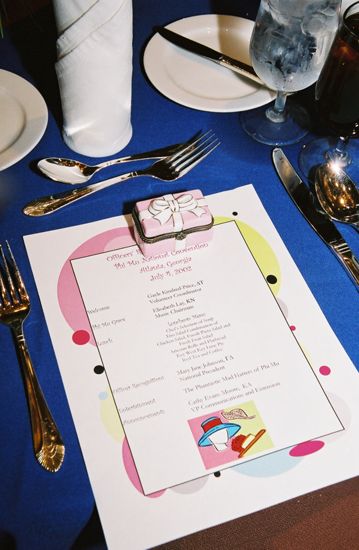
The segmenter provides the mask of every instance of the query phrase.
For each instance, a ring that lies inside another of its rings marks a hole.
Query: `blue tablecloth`
[[[0,42],[0,68],[14,72],[30,81],[40,90],[49,107],[49,123],[43,138],[31,153],[18,163],[0,173],[0,241],[10,240],[32,299],[32,313],[25,326],[28,343],[41,385],[66,443],[66,458],[62,469],[55,475],[46,472],[34,461],[27,406],[14,346],[7,328],[0,325],[1,383],[0,416],[1,449],[0,454],[1,481],[0,486],[0,546],[15,543],[18,549],[70,549],[94,511],[94,500],[44,318],[22,239],[23,235],[87,222],[128,212],[135,201],[143,197],[199,187],[207,194],[252,183],[330,324],[355,364],[359,366],[357,309],[358,297],[356,289],[334,256],[322,243],[289,199],[272,166],[270,147],[255,142],[241,130],[238,113],[212,113],[193,110],[175,103],[163,96],[148,81],[142,65],[143,50],[155,27],[187,16],[209,13],[223,13],[255,19],[258,1],[235,1],[200,0],[191,3],[172,0],[133,0],[134,17],[133,84],[132,119],[134,137],[123,152],[132,153],[186,139],[200,129],[213,129],[223,144],[199,167],[179,181],[168,184],[147,178],[134,180],[100,193],[95,198],[82,201],[51,216],[40,218],[29,218],[22,214],[23,205],[37,196],[54,193],[64,189],[58,184],[42,177],[34,167],[39,158],[50,156],[76,157],[65,145],[61,136],[61,112],[54,68],[56,31],[52,10],[48,7],[13,25]],[[340,229],[358,255],[358,239],[353,230],[347,226]],[[302,143],[285,147],[285,151],[295,166]]]

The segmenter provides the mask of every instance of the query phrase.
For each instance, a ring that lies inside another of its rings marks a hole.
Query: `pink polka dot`
[[[122,450],[122,456],[125,469],[128,476],[130,480],[136,489],[143,495],[143,492],[139,477],[137,472],[129,446],[126,437],[123,441]],[[161,496],[166,490],[161,490],[154,493],[145,496],[151,498],[156,498]]]
[[[313,441],[309,441],[301,443],[290,450],[289,455],[295,457],[302,457],[307,455],[312,454],[320,450],[325,444],[323,441],[315,440],[311,440]]]
[[[74,331],[72,338],[73,342],[78,345],[83,345],[89,342],[90,338],[90,334],[85,330],[79,330],[75,332]]]
[[[290,327],[291,331],[295,331],[296,330],[296,326],[294,325],[290,325]]]
[[[321,373],[324,376],[330,375],[331,371],[330,367],[329,367],[325,365],[324,365],[319,368],[320,375]]]

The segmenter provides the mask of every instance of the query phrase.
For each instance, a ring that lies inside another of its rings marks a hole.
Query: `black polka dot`
[[[94,372],[97,374],[102,374],[104,371],[105,370],[103,366],[102,365],[98,365],[94,367]]]
[[[214,471],[214,476],[218,478],[221,476],[221,472],[219,471],[215,472]]]
[[[237,216],[238,214],[239,213],[235,211],[233,212],[232,213],[233,216]]]
[[[277,283],[277,278],[273,275],[268,275],[266,278],[266,279],[269,284],[273,284]]]

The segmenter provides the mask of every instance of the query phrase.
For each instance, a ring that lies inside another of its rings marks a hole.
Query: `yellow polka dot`
[[[124,432],[119,417],[116,406],[110,393],[108,398],[100,401],[100,414],[101,420],[107,432],[111,436],[117,441],[121,442],[124,437]]]
[[[243,222],[232,218],[224,217],[215,217],[214,221],[215,225],[232,221],[236,223],[258,266],[265,278],[269,275],[275,276],[277,280],[274,284],[270,284],[270,288],[274,295],[278,294],[281,282],[281,275],[279,262],[274,252],[265,238],[252,227]]]

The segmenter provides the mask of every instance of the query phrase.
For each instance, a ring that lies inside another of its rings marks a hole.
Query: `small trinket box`
[[[200,190],[194,190],[175,194],[168,194],[152,199],[137,202],[132,213],[134,224],[135,239],[145,257],[154,256],[170,251],[187,248],[210,240],[212,236],[213,217],[208,208],[206,200]]]

